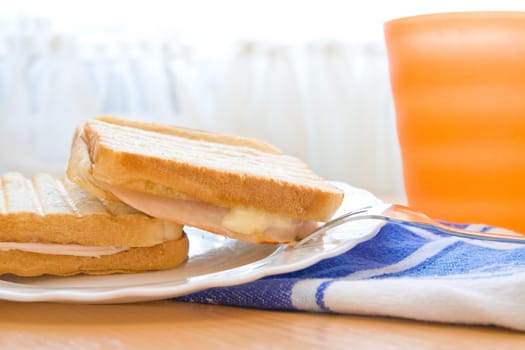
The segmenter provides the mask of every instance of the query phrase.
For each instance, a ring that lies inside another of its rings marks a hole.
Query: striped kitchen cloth
[[[326,259],[300,271],[267,277],[256,281],[236,286],[212,288],[175,299],[190,302],[229,305],[242,307],[334,313],[389,316],[420,320],[462,324],[493,325],[525,331],[525,245],[465,239],[449,236],[436,231],[414,226],[388,223],[372,238],[335,257]],[[497,228],[479,225],[469,225],[464,227],[481,231],[491,231]]]

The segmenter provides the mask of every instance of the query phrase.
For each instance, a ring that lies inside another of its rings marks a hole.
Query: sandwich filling
[[[117,254],[128,250],[134,247],[116,246],[101,246],[74,244],[51,243],[31,242],[0,242],[0,251],[20,250],[21,251],[40,254],[57,255],[64,255],[84,257],[97,257]],[[162,244],[174,240],[180,239],[183,235],[183,231],[175,225],[165,221],[163,236],[148,245],[139,247],[152,247],[158,244]]]
[[[95,257],[99,257],[105,255],[111,255],[120,253],[129,249],[128,247],[98,246],[86,246],[74,244],[52,244],[48,243],[24,242],[0,242],[0,251],[18,250],[28,252],[41,254],[58,255],[86,256]]]
[[[147,214],[158,218],[183,224],[223,234],[234,238],[240,235],[245,239],[255,242],[271,242],[288,243],[297,241],[305,237],[317,227],[318,223],[290,218],[270,213],[253,208],[236,207],[230,208],[221,207],[191,199],[177,199],[148,194],[105,184],[106,188],[122,201],[135,208]]]

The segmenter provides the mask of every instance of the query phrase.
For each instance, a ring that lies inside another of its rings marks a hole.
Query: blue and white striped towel
[[[338,256],[324,260],[308,268],[291,273],[267,277],[250,283],[231,287],[213,288],[176,299],[191,302],[218,304],[267,309],[299,310],[321,312],[392,316],[420,320],[464,324],[495,325],[525,331],[525,245],[470,240],[448,236],[435,231],[415,227],[389,223],[382,227],[378,234],[371,239]],[[486,226],[472,225],[471,229],[483,231],[494,229]]]

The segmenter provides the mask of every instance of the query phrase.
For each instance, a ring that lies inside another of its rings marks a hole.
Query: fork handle
[[[514,243],[525,244],[525,236],[518,233],[510,232],[480,232],[448,226],[437,222],[433,220],[424,214],[415,211],[405,206],[394,204],[381,204],[379,205],[366,208],[343,215],[334,221],[343,220],[346,222],[365,219],[374,219],[414,226],[433,228],[447,234],[463,238],[493,241],[508,243]]]

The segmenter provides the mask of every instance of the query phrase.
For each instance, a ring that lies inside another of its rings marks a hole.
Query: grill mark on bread
[[[6,173],[3,177],[5,204],[5,209],[6,213],[34,213],[35,211],[32,204],[28,199],[29,198],[28,189],[26,188],[25,179],[21,174],[17,173]]]
[[[137,129],[150,131],[163,134],[180,137],[186,139],[204,140],[221,144],[232,144],[238,146],[243,146],[274,154],[282,154],[281,150],[270,144],[261,140],[238,136],[226,135],[225,134],[221,135],[207,131],[174,126],[170,126],[151,123],[138,121],[128,120],[108,115],[96,117],[97,122],[98,121],[124,127],[128,127]]]
[[[40,216],[44,216],[45,215],[41,201],[37,192],[35,188],[34,178],[32,179],[26,179],[25,182],[25,186],[36,213]]]
[[[56,180],[55,182],[58,190],[62,196],[64,200],[69,206],[71,210],[77,218],[82,216],[79,210],[70,196],[62,182],[60,180]]]
[[[56,180],[50,174],[39,174],[33,177],[32,182],[34,186],[36,196],[38,199],[44,213],[48,215],[61,214],[74,214],[74,210],[61,191]]]
[[[277,164],[291,168],[290,165],[299,165],[301,172],[308,173],[305,164],[294,158],[283,155],[274,155],[244,147],[213,143],[205,141],[191,140],[184,139],[179,137],[153,133],[148,131],[136,130],[128,128],[118,135],[115,134],[112,138],[108,138],[102,135],[100,141],[112,148],[133,151],[147,155],[155,156],[160,158],[177,156],[183,160],[190,160],[187,162],[199,162],[201,154],[213,155],[217,158],[206,158],[206,164],[214,163],[220,168],[225,168],[223,159],[236,160],[243,164],[250,163],[256,166],[265,165],[257,160],[266,160],[271,159],[273,165]],[[105,132],[111,132],[111,128],[107,128]],[[153,143],[156,147],[150,147]],[[228,164],[229,169],[232,164]]]
[[[61,182],[69,197],[75,205],[78,211],[82,216],[94,214],[100,214],[107,213],[107,211],[103,205],[100,202],[96,196],[91,195],[86,192],[82,190],[75,184],[66,178],[64,177]]]

